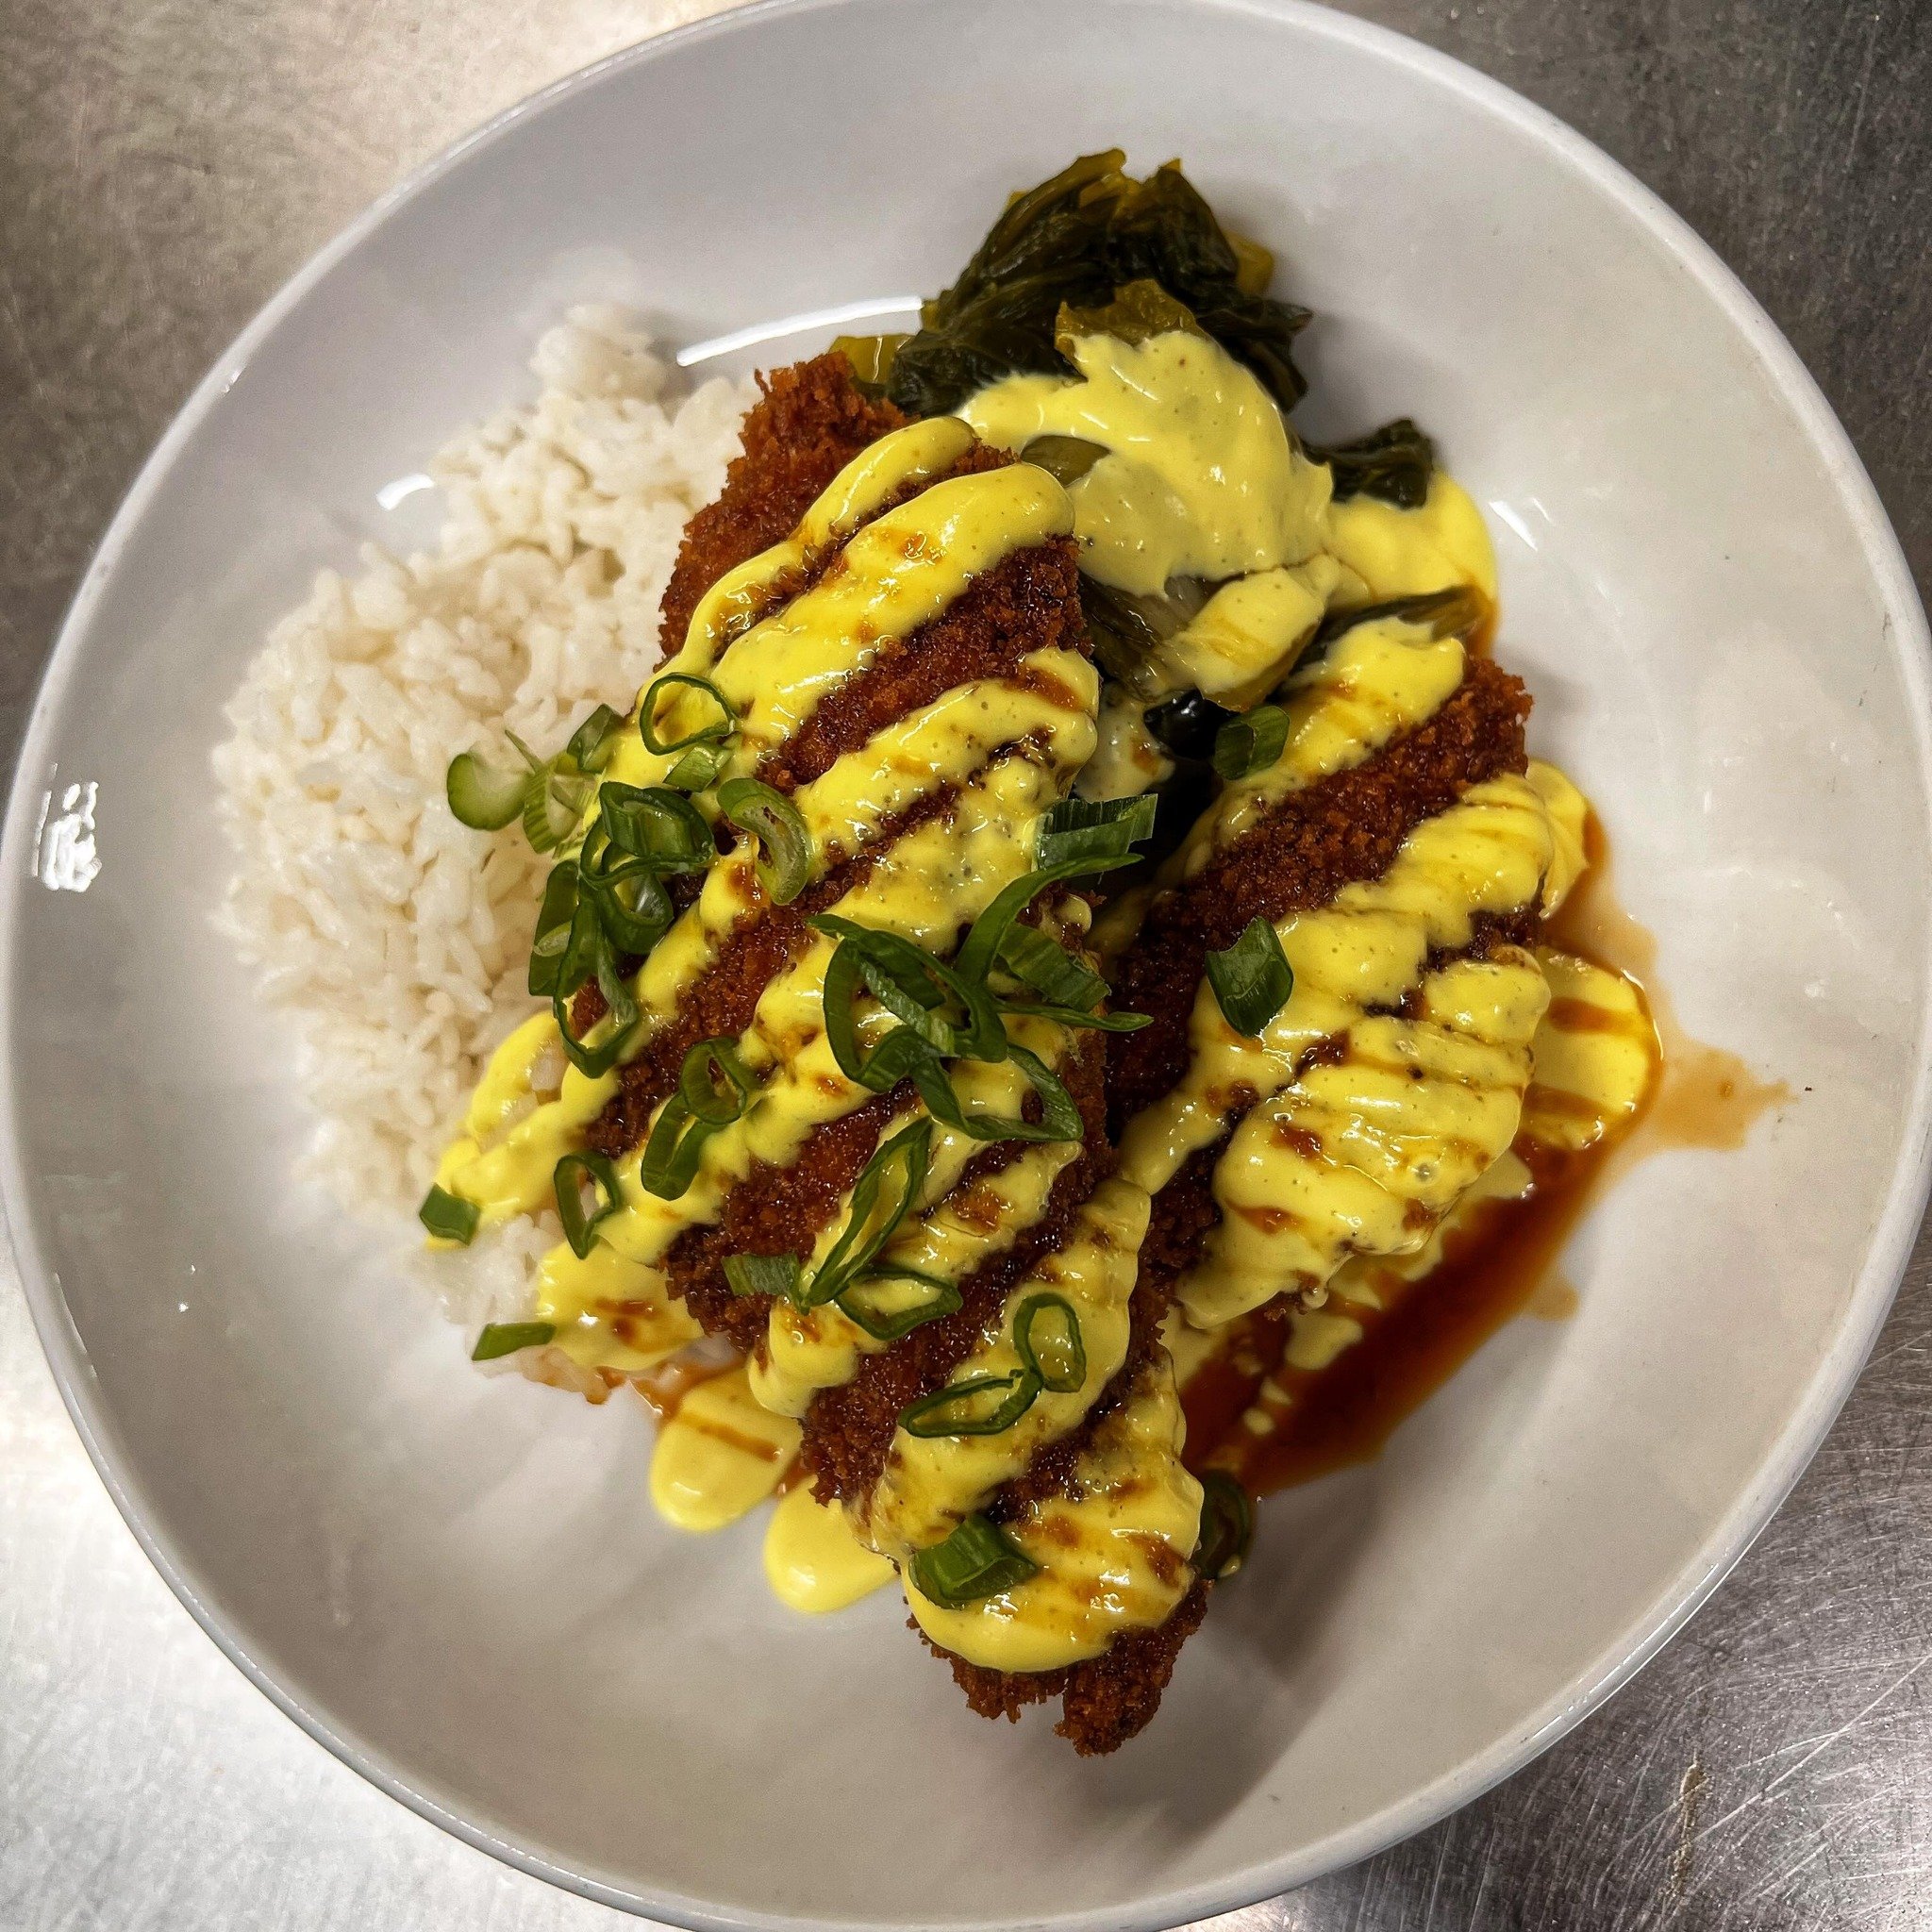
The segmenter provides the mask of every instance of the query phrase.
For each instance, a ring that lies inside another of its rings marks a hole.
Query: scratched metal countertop
[[[436,9],[403,0],[0,0],[0,747],[10,763],[39,672],[84,561],[140,462],[204,368],[288,273],[402,173],[491,113],[566,71],[714,7],[715,0],[471,0]],[[1809,1473],[1740,1569],[1663,1656],[1581,1729],[1516,1778],[1443,1824],[1365,1865],[1215,1924],[1261,1932],[1812,1928],[1932,1929],[1932,1230],[1861,1382]],[[391,1927],[585,1932],[634,1923],[493,1863],[366,1786],[280,1715],[216,1652],[145,1562],[89,1465],[43,1365],[8,1259],[0,1261],[0,1927],[362,1932]],[[1874,474],[1924,592],[1932,579],[1932,3],[1894,0],[1357,0],[1356,7],[1505,80],[1596,139],[1690,220],[1752,287],[1822,382]]]

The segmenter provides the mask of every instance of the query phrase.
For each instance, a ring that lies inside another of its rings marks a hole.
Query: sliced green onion
[[[599,704],[578,726],[566,745],[566,756],[575,761],[580,770],[587,773],[600,773],[616,749],[618,736],[625,722],[624,716],[606,704]]]
[[[480,1209],[478,1206],[438,1186],[432,1186],[419,1207],[419,1221],[433,1237],[467,1245],[473,1240],[479,1223]]]
[[[690,1115],[697,1121],[713,1127],[731,1124],[742,1116],[756,1089],[757,1081],[738,1055],[734,1041],[724,1035],[703,1040],[688,1049],[681,1061],[676,1092]]]
[[[1046,933],[1036,927],[1015,923],[1003,936],[998,952],[999,962],[1015,977],[1054,1004],[1091,1012],[1108,993],[1107,982]]]
[[[606,869],[579,868],[579,898],[590,907],[608,940],[621,950],[641,957],[648,954],[675,920],[675,908],[654,868],[641,859],[626,859]],[[606,846],[605,858],[615,847]]]
[[[664,784],[686,793],[703,791],[714,782],[727,760],[727,753],[718,744],[696,745],[684,753],[665,775]]]
[[[965,1112],[941,1065],[932,1057],[909,1070],[927,1111],[946,1126],[983,1143],[1012,1140],[1037,1143],[1084,1140],[1084,1121],[1067,1087],[1044,1062],[1027,1049],[1012,1043],[1007,1058],[1024,1074],[1041,1101],[1041,1120],[1031,1123],[1023,1117]]]
[[[803,1291],[802,1304],[809,1307],[836,1299],[874,1259],[918,1200],[927,1177],[932,1128],[930,1121],[919,1120],[908,1125],[877,1148],[854,1182],[845,1226]],[[881,1203],[881,1190],[891,1183],[894,1191]]]
[[[570,1246],[579,1260],[587,1257],[596,1241],[598,1226],[624,1204],[623,1190],[612,1162],[602,1155],[587,1150],[564,1155],[556,1165],[553,1183],[558,1213]],[[586,1213],[582,1190],[587,1183],[591,1186],[600,1203],[593,1212]]]
[[[1074,859],[1117,858],[1128,853],[1131,846],[1146,839],[1153,832],[1157,800],[1153,793],[1142,793],[1131,798],[1099,801],[1070,798],[1055,806],[1042,823],[1036,845],[1036,864],[1044,869]]]
[[[682,751],[695,745],[721,742],[737,730],[736,711],[715,684],[703,677],[674,672],[658,675],[646,690],[639,705],[639,731],[646,750],[661,756]],[[683,687],[702,692],[719,708],[720,718],[680,738],[667,741],[658,739],[656,728],[657,712],[663,693],[672,687]]]
[[[908,1566],[911,1580],[922,1595],[941,1607],[957,1609],[1020,1586],[1036,1574],[1041,1567],[1017,1548],[996,1525],[980,1514],[963,1520],[943,1541],[916,1553]]]
[[[805,823],[794,803],[772,787],[749,776],[729,780],[717,790],[718,807],[731,823],[757,838],[763,852],[757,872],[773,902],[783,906],[798,896],[808,881],[811,866],[811,845]]]
[[[794,1255],[740,1255],[726,1257],[722,1266],[731,1293],[740,1296],[764,1295],[796,1301],[802,1274],[801,1262]]]
[[[1288,712],[1280,707],[1267,703],[1228,720],[1217,732],[1212,754],[1213,768],[1224,779],[1237,782],[1274,766],[1286,743],[1290,722]]]
[[[601,823],[612,845],[663,873],[703,871],[715,861],[719,854],[711,830],[704,817],[682,792],[661,786],[640,788],[607,780],[599,793]]]
[[[1228,948],[1207,953],[1207,974],[1224,1019],[1238,1033],[1257,1038],[1291,996],[1294,977],[1273,924],[1257,915]]]
[[[473,829],[494,831],[504,828],[518,817],[523,808],[527,774],[504,772],[467,751],[452,759],[447,769],[445,790],[450,810],[459,823]]]
[[[705,1146],[715,1130],[710,1124],[693,1119],[680,1096],[674,1092],[663,1104],[652,1127],[639,1168],[640,1182],[652,1193],[663,1199],[680,1199],[695,1177]]]
[[[1200,1534],[1191,1563],[1199,1575],[1212,1581],[1226,1578],[1241,1567],[1251,1547],[1254,1529],[1253,1500],[1236,1478],[1224,1471],[1208,1470],[1200,1475],[1203,1496]]]
[[[1062,1294],[1048,1292],[1030,1295],[1021,1304],[1014,1320],[1013,1345],[1024,1367],[1049,1391],[1065,1394],[1081,1389],[1087,1377],[1087,1362],[1080,1323],[1072,1303]]]
[[[557,990],[564,954],[570,941],[577,905],[577,864],[568,858],[554,866],[547,879],[537,924],[529,965],[528,991],[534,996],[546,997]]]
[[[1104,873],[1136,862],[1136,854],[1123,853],[1100,858],[1073,858],[1040,867],[1005,887],[975,920],[953,962],[953,970],[967,981],[984,980],[995,961],[1006,936],[1024,910],[1047,886],[1064,880]]]
[[[596,981],[605,998],[608,1014],[591,1030],[603,1036],[593,1046],[589,1036],[580,1041],[572,1032],[568,1002],[584,981],[570,984],[571,954],[576,947],[577,930],[574,920],[571,949],[567,949],[558,986],[552,992],[552,1007],[565,1054],[586,1077],[599,1078],[616,1063],[629,1034],[641,1016],[627,982],[617,972],[608,941],[592,914],[591,921],[593,936],[588,949]]]
[[[897,1341],[917,1327],[958,1311],[963,1305],[960,1291],[954,1283],[918,1270],[886,1263],[871,1268],[840,1293],[837,1306],[872,1339],[886,1342]],[[912,1298],[891,1291],[894,1287],[918,1289],[924,1292]]]
[[[814,928],[841,940],[836,978],[828,967],[825,996],[828,1038],[847,1077],[859,1078],[856,1030],[851,1024],[851,996],[857,978],[887,1010],[945,1057],[975,1058],[996,1062],[1006,1057],[1006,1037],[997,1007],[982,978],[970,978],[898,935],[824,913],[808,922]],[[963,1017],[956,1020],[945,1010],[949,997]],[[833,1034],[834,1009],[842,1023]],[[841,1051],[841,1041],[847,1043],[850,1057]]]
[[[1041,930],[1016,923],[1008,929],[999,945],[999,963],[1023,983],[1044,995],[1043,1003],[1021,1005],[1003,1000],[1006,1010],[1029,1013],[1072,1027],[1088,1027],[1114,1033],[1131,1032],[1151,1024],[1151,1016],[1129,1012],[1100,1014],[1094,1010],[1108,991],[1106,981]]]
[[[529,1347],[543,1345],[552,1341],[556,1332],[555,1324],[541,1322],[508,1324],[491,1324],[484,1326],[473,1350],[471,1360],[480,1362],[498,1358]]]
[[[563,842],[575,828],[594,791],[594,781],[577,771],[573,760],[561,756],[538,766],[525,779],[522,810],[523,829],[534,851],[549,852]]]
[[[922,1439],[976,1437],[1005,1433],[1029,1410],[1041,1390],[1041,1379],[1029,1370],[1021,1369],[999,1374],[979,1374],[941,1389],[908,1405],[900,1413],[898,1425],[910,1435]]]

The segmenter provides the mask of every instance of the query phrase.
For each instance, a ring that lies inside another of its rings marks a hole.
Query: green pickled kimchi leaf
[[[1352,441],[1324,446],[1307,445],[1309,459],[1329,464],[1333,474],[1333,495],[1338,502],[1363,493],[1407,509],[1419,509],[1425,502],[1436,460],[1433,441],[1410,419],[1403,417]]]
[[[1130,283],[1151,282],[1191,316],[1196,325],[1253,369],[1284,408],[1291,408],[1306,388],[1291,359],[1292,339],[1308,319],[1307,310],[1261,293],[1266,252],[1231,240],[1176,163],[1167,163],[1142,182],[1124,175],[1122,150],[1089,156],[1009,203],[952,287],[924,306],[921,330],[897,348],[886,390],[895,404],[919,416],[944,413],[993,380],[1015,372],[1065,373],[1068,367],[1055,342],[1062,310],[1105,310]]]

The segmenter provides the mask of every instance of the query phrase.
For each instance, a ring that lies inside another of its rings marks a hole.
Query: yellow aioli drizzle
[[[1293,1369],[1319,1371],[1328,1367],[1360,1338],[1362,1327],[1343,1311],[1350,1307],[1378,1310],[1407,1284],[1422,1281],[1441,1263],[1447,1242],[1489,1204],[1520,1199],[1532,1186],[1532,1173],[1517,1151],[1530,1146],[1577,1153],[1630,1123],[1652,1087],[1662,1052],[1634,983],[1603,967],[1544,946],[1537,955],[1553,997],[1531,1044],[1534,1072],[1515,1141],[1462,1197],[1420,1247],[1406,1255],[1351,1257],[1333,1277],[1327,1308],[1293,1310],[1284,1360]],[[1209,1357],[1240,1336],[1240,1329],[1197,1330],[1174,1314],[1166,1328],[1181,1386]],[[1267,1433],[1296,1402],[1297,1396],[1270,1376],[1242,1419],[1252,1433]]]
[[[907,1268],[957,1284],[1013,1243],[1021,1233],[1039,1220],[1058,1175],[1080,1153],[1077,1142],[1050,1142],[1029,1148],[994,1174],[984,1175],[957,1197],[945,1191],[952,1183],[941,1174],[948,1141],[965,1137],[944,1135],[935,1149],[929,1191],[941,1195],[936,1205],[896,1234],[880,1257],[883,1264]],[[753,1362],[753,1385],[760,1400],[780,1412],[801,1416],[818,1390],[843,1385],[857,1373],[860,1357],[887,1347],[830,1303],[807,1310],[782,1301],[773,1304],[765,1355]],[[845,1220],[842,1208],[832,1223],[835,1231]]]
[[[974,578],[1021,550],[1073,531],[1073,508],[1066,492],[1049,474],[1024,462],[941,481],[859,528],[843,546],[841,566],[742,635],[713,666],[712,680],[734,707],[740,724],[731,768],[745,771],[800,729],[827,694],[867,666],[885,644],[909,635],[947,608]]]
[[[649,1482],[653,1507],[675,1528],[701,1533],[719,1529],[741,1517],[774,1492],[798,1454],[799,1427],[791,1419],[774,1416],[754,1400],[741,1365],[691,1387],[660,1431],[651,1463]]]
[[[1145,669],[1133,680],[1143,695],[1158,696],[1191,687],[1228,708],[1244,709],[1264,697],[1307,644],[1339,593],[1357,580],[1332,557],[1320,552],[1298,564],[1251,573],[1222,585],[1184,627],[1151,653]]]
[[[1363,493],[1328,507],[1327,549],[1362,583],[1365,596],[1343,595],[1343,603],[1385,600],[1466,586],[1475,588],[1493,607],[1498,593],[1494,553],[1479,509],[1460,486],[1440,469],[1432,475],[1424,504],[1411,511]]]
[[[1342,1063],[1318,1065],[1243,1118],[1215,1169],[1212,1188],[1223,1213],[1201,1259],[1177,1285],[1176,1296],[1193,1323],[1211,1327],[1290,1291],[1316,1300],[1349,1254],[1396,1255],[1423,1245],[1435,1224],[1514,1140],[1530,1072],[1529,1043],[1548,1001],[1548,989],[1533,954],[1501,947],[1486,960],[1458,960],[1422,981],[1420,1016],[1374,1015],[1357,1022],[1344,1036]]]
[[[1630,1122],[1652,1088],[1662,1057],[1656,1029],[1637,987],[1621,974],[1550,947],[1539,947],[1537,956],[1551,991],[1551,1006],[1533,1043],[1534,1076],[1524,1099],[1521,1137],[1553,1149],[1578,1153]]]
[[[791,536],[724,575],[706,594],[694,610],[684,648],[674,668],[697,674],[713,662],[731,641],[752,625],[787,575],[801,568],[828,545],[844,540],[899,493],[950,469],[973,448],[974,438],[957,419],[934,418],[914,423],[872,443],[856,456],[811,506]]]
[[[1096,802],[1137,796],[1165,780],[1174,770],[1174,760],[1145,724],[1148,702],[1131,695],[1117,684],[1105,691],[1100,706],[1097,750],[1076,778],[1074,790],[1079,796]]]
[[[1180,1462],[1185,1428],[1172,1371],[1164,1361],[1150,1370],[1126,1402],[1105,1417],[1074,1462],[1071,1496],[1050,1496],[1028,1507],[1005,1532],[1041,1569],[1024,1583],[957,1610],[926,1599],[907,1576],[904,1589],[913,1616],[935,1643],[976,1665],[1004,1672],[1044,1672],[1097,1656],[1124,1632],[1164,1624],[1194,1581],[1190,1560],[1199,1535],[1201,1487]]]
[[[1031,1294],[1057,1292],[1070,1303],[1079,1323],[1087,1374],[1077,1389],[1064,1393],[1043,1389],[1017,1422],[994,1435],[928,1438],[914,1436],[901,1426],[895,1433],[879,1480],[854,1517],[859,1535],[881,1553],[901,1559],[943,1538],[1001,1485],[1024,1472],[1040,1450],[1075,1427],[1124,1358],[1129,1336],[1128,1306],[1151,1205],[1144,1191],[1117,1178],[1105,1182],[1075,1214],[1063,1242],[1010,1291],[997,1320],[952,1377],[955,1384],[980,1375],[1005,1375],[1022,1367],[1011,1337],[1017,1310]]]
[[[1552,839],[1542,797],[1524,777],[1505,776],[1469,789],[1452,808],[1416,827],[1381,877],[1348,886],[1327,907],[1291,913],[1275,928],[1295,977],[1292,994],[1257,1040],[1238,1034],[1227,1024],[1205,978],[1191,1015],[1189,1069],[1174,1091],[1129,1122],[1122,1145],[1122,1172],[1155,1194],[1191,1155],[1221,1138],[1228,1119],[1246,1099],[1266,1099],[1291,1084],[1299,1057],[1318,1042],[1345,1033],[1372,1008],[1392,1009],[1422,978],[1430,950],[1453,950],[1469,944],[1477,914],[1515,911],[1536,898],[1551,861]]]
[[[1037,436],[1061,434],[1098,443],[1108,452],[1069,487],[1084,571],[1101,582],[1131,593],[1158,594],[1174,575],[1216,580],[1303,562],[1323,546],[1331,479],[1326,466],[1310,463],[1294,445],[1281,412],[1255,375],[1208,337],[1173,330],[1135,344],[1105,333],[1074,338],[1069,348],[1079,376],[1014,375],[994,383],[966,401],[959,413],[987,441],[1020,451]]]
[[[780,1499],[768,1524],[763,1546],[763,1569],[774,1594],[790,1608],[808,1613],[824,1613],[844,1608],[894,1579],[894,1564],[859,1542],[841,1507],[820,1502],[809,1484],[800,1483]]]

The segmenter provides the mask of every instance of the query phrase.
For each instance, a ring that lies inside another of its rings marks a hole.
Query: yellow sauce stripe
[[[846,543],[838,568],[737,640],[713,667],[712,679],[736,709],[740,727],[733,762],[747,768],[800,730],[825,696],[871,662],[885,644],[908,636],[945,610],[977,576],[1019,551],[1073,530],[1073,510],[1064,490],[1041,469],[1021,463],[941,481],[858,529]]]
[[[826,1613],[848,1607],[894,1579],[895,1566],[859,1542],[839,1505],[820,1503],[809,1484],[800,1483],[780,1498],[768,1524],[762,1550],[763,1568],[773,1593],[787,1607],[805,1613]]]
[[[1171,1370],[1163,1360],[1099,1426],[1074,1461],[1071,1495],[1044,1498],[1006,1527],[1008,1536],[1041,1570],[1012,1589],[955,1610],[936,1605],[906,1579],[907,1602],[922,1628],[936,1644],[972,1663],[1001,1672],[1043,1672],[1099,1656],[1120,1634],[1158,1626],[1170,1616],[1194,1582],[1190,1561],[1199,1535],[1201,1487],[1180,1463],[1185,1426]]]
[[[1493,607],[1497,594],[1496,562],[1488,531],[1475,503],[1449,475],[1440,470],[1432,476],[1424,505],[1411,511],[1364,493],[1329,507],[1325,542],[1330,552],[1360,580],[1361,594],[1341,599],[1348,603],[1376,602],[1466,586],[1475,588]]]
[[[660,1431],[651,1463],[649,1485],[653,1507],[673,1526],[696,1533],[716,1530],[743,1516],[774,1492],[796,1458],[800,1437],[796,1423],[765,1410],[751,1395],[742,1365],[691,1388]]]
[[[1279,408],[1253,373],[1211,339],[1174,330],[1135,344],[1106,333],[1077,337],[1070,344],[1078,377],[1016,375],[979,391],[960,412],[987,441],[1020,451],[1038,435],[1071,436],[1099,444],[1108,452],[1070,487],[1084,571],[1101,582],[1132,593],[1159,594],[1173,576],[1191,576],[1211,581],[1303,562],[1322,545],[1332,482],[1326,466],[1310,463],[1294,445]]]
[[[1350,1254],[1394,1255],[1423,1246],[1433,1225],[1514,1140],[1530,1072],[1530,1042],[1549,996],[1533,954],[1505,947],[1486,960],[1460,960],[1424,980],[1419,1016],[1372,1015],[1347,1030],[1340,1064],[1320,1064],[1241,1120],[1215,1169],[1212,1187],[1223,1214],[1200,1260],[1177,1285],[1177,1299],[1197,1326],[1217,1326],[1286,1292],[1318,1295]]]
[[[1271,1096],[1291,1082],[1299,1057],[1317,1042],[1342,1034],[1371,1009],[1393,1008],[1420,981],[1429,952],[1467,946],[1478,914],[1514,912],[1535,900],[1553,858],[1553,836],[1541,796],[1524,778],[1509,775],[1470,788],[1454,807],[1415,827],[1381,877],[1347,887],[1325,908],[1287,915],[1275,928],[1295,978],[1292,994],[1257,1040],[1239,1034],[1227,1024],[1206,980],[1199,988],[1191,1020],[1189,1066],[1176,1089],[1131,1121],[1122,1141],[1122,1171],[1156,1194],[1190,1157],[1221,1138],[1230,1118],[1247,1100]]]
[[[669,668],[702,675],[730,641],[756,621],[782,580],[832,542],[842,541],[903,491],[948,471],[974,446],[974,437],[955,419],[934,418],[915,423],[876,441],[853,458],[811,506],[791,537],[728,572],[707,593],[694,611],[683,650]]]
[[[1078,1389],[1063,1393],[1044,1389],[1014,1424],[995,1434],[929,1439],[896,1430],[878,1484],[853,1515],[865,1541],[899,1560],[943,1538],[1005,1483],[1024,1472],[1041,1450],[1078,1424],[1124,1357],[1129,1337],[1128,1307],[1150,1208],[1145,1191],[1117,1178],[1102,1185],[1076,1213],[1062,1242],[1010,1292],[990,1332],[949,1379],[956,1384],[981,1375],[1007,1375],[1022,1366],[1011,1335],[1020,1305],[1036,1293],[1056,1292],[1070,1302],[1079,1324],[1086,1359],[1086,1374]]]
[[[1260,772],[1225,785],[1161,872],[1160,885],[1170,887],[1194,875],[1214,857],[1278,809],[1285,799],[1323,778],[1362,764],[1398,735],[1428,720],[1458,688],[1466,670],[1466,649],[1458,637],[1439,637],[1426,625],[1391,618],[1365,622],[1345,631],[1321,658],[1292,675],[1280,700],[1289,716],[1288,739],[1279,757]]]

